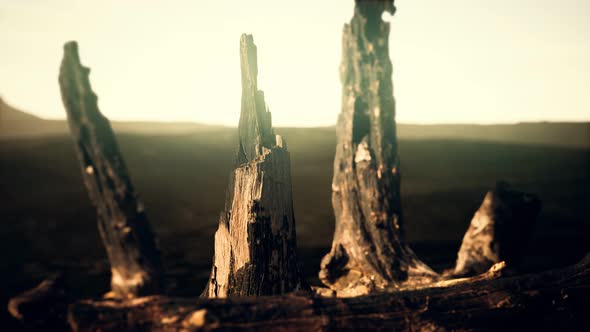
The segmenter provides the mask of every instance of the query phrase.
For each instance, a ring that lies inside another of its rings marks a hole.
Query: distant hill
[[[7,104],[0,97],[0,139],[5,138],[26,138],[53,135],[60,135],[67,134],[69,129],[65,120],[47,120],[19,110]],[[208,125],[186,122],[178,123],[156,122],[113,122],[114,129],[118,132],[145,134],[172,134],[189,133],[193,131],[212,130],[223,128],[222,126]]]
[[[30,137],[59,134],[67,131],[67,124],[63,121],[59,121],[45,120],[36,116],[21,111],[7,104],[0,97],[0,138],[9,137]]]
[[[590,148],[590,122],[572,123],[540,122],[538,123],[527,123],[496,125],[447,124],[433,125],[398,124],[398,132],[400,139],[430,139],[453,140],[488,141],[510,143],[560,146],[567,147]],[[6,104],[0,99],[0,138],[23,138],[62,134],[66,134],[68,130],[66,121],[60,120],[46,120],[16,109]],[[159,122],[112,122],[116,132],[124,133],[158,135],[181,134],[207,130],[218,131],[235,130],[228,127],[186,122],[173,123]],[[278,133],[289,133],[292,138],[302,135],[325,136],[325,140],[334,140],[334,127],[324,127],[320,128],[277,128]]]
[[[586,148],[590,147],[590,122],[539,122],[537,123],[527,123],[492,125],[475,125],[471,124],[463,125],[448,124],[442,125],[420,125],[402,124],[398,126],[398,133],[400,138],[411,139],[453,139],[487,141],[508,143],[532,144]]]

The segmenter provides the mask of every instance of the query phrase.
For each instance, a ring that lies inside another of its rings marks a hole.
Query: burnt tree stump
[[[511,189],[507,183],[499,181],[493,190],[488,191],[480,207],[476,212],[464,237],[458,255],[455,268],[446,274],[451,277],[461,277],[477,275],[484,272],[494,264],[502,261],[506,262],[507,267],[512,268],[518,265],[521,254],[531,235],[535,223],[541,209],[541,202],[535,195],[521,192]]]
[[[290,160],[285,141],[273,132],[271,122],[271,115],[266,106],[263,92],[257,89],[257,50],[251,35],[241,35],[240,51],[242,86],[242,104],[238,130],[239,136],[237,159],[226,194],[225,210],[221,213],[218,230],[215,235],[215,250],[211,275],[208,285],[203,295],[209,297],[221,297],[247,295],[275,295],[290,292],[307,287],[301,276],[297,261],[295,221],[293,209],[290,170]]]
[[[71,133],[74,139],[76,151],[81,167],[83,180],[91,200],[97,211],[98,226],[111,266],[111,295],[124,298],[153,294],[161,289],[162,267],[159,250],[157,246],[142,203],[139,199],[133,187],[125,164],[119,150],[115,135],[107,118],[102,115],[97,106],[97,97],[90,87],[89,76],[90,69],[81,65],[76,42],[67,42],[64,47],[64,56],[60,68],[59,83]]]
[[[381,19],[383,11],[395,12],[393,1],[357,1],[351,23],[344,26],[343,36],[342,59],[340,70],[342,85],[342,107],[337,126],[337,142],[332,189],[332,201],[336,222],[334,238],[330,253],[323,258],[319,275],[322,282],[342,295],[359,295],[407,282],[429,282],[438,275],[422,262],[405,243],[400,190],[400,163],[397,143],[395,117],[395,106],[392,83],[392,66],[389,55],[388,42],[390,24]]]

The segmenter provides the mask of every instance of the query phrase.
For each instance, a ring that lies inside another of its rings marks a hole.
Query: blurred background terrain
[[[452,266],[463,235],[486,191],[499,179],[507,180],[517,189],[537,194],[543,202],[543,209],[528,247],[522,270],[533,271],[572,264],[590,250],[587,235],[590,231],[590,123],[522,123],[513,125],[399,125],[403,205],[408,239],[419,256],[439,271]],[[3,259],[0,269],[0,302],[4,307],[8,298],[32,286],[53,272],[66,271],[75,277],[76,292],[94,297],[109,288],[108,262],[98,234],[95,213],[82,182],[71,138],[65,121],[45,120],[12,108],[0,100],[0,249]],[[209,272],[213,250],[213,236],[224,201],[225,192],[237,142],[237,129],[228,127],[185,123],[114,122],[114,127],[135,187],[143,199],[151,222],[156,231],[168,270],[169,292],[179,295],[198,295],[204,288]],[[330,200],[332,168],[336,140],[334,127],[314,128],[276,128],[276,132],[286,139],[290,151],[294,202],[300,263],[308,280],[318,286],[317,273],[321,257],[328,252],[332,239],[334,219]],[[2,308],[0,320],[10,319]]]

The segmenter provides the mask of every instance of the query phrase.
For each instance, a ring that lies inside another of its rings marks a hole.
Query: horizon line
[[[551,123],[558,124],[577,124],[590,123],[590,118],[581,120],[549,120],[545,119],[513,121],[485,122],[425,122],[421,123],[415,122],[400,122],[396,121],[396,125],[427,126],[436,126],[440,125],[451,126],[460,126],[464,125],[477,126],[495,126],[508,125],[531,124]],[[171,124],[187,124],[211,126],[233,128],[237,128],[239,124],[231,125],[220,123],[215,123],[201,122],[193,120],[179,120],[127,119],[115,119],[107,117],[110,122],[120,123]],[[3,104],[13,109],[18,112],[32,116],[44,121],[67,121],[67,117],[45,117],[26,111],[20,109],[7,102],[1,94],[0,96],[0,105]],[[273,127],[280,128],[327,128],[334,127],[338,124],[335,122],[331,124],[319,125],[302,125],[298,124],[292,125],[273,124]]]

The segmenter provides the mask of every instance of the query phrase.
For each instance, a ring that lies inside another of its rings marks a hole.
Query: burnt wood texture
[[[392,82],[392,64],[390,60],[388,43],[390,24],[382,20],[383,11],[395,12],[393,1],[356,1],[353,18],[344,26],[342,42],[342,61],[340,67],[342,87],[342,108],[337,125],[337,141],[332,188],[332,203],[335,214],[335,232],[331,251],[322,259],[320,275],[322,282],[343,296],[349,296],[369,293],[395,285],[410,282],[418,283],[431,281],[438,276],[417,257],[404,241],[404,224],[400,193],[400,164],[396,134],[395,111]]]
[[[308,294],[293,294],[269,297],[245,297],[222,299],[181,299],[156,296],[128,301],[81,301],[70,306],[69,322],[74,331],[117,331],[131,329],[141,331],[300,331],[333,331],[348,330],[371,331],[432,331],[565,330],[589,330],[590,318],[587,314],[590,310],[590,255],[575,266],[535,274],[510,277],[502,276],[502,270],[492,271],[483,276],[437,283],[427,288],[345,298],[313,296]]]
[[[238,130],[239,134],[238,151],[234,169],[231,174],[226,196],[225,210],[221,213],[218,230],[215,235],[215,250],[211,275],[206,289],[203,295],[209,297],[219,297],[253,295],[276,295],[307,288],[299,270],[296,252],[296,233],[292,199],[289,153],[284,140],[273,132],[271,117],[264,100],[264,93],[257,88],[257,50],[251,35],[241,35],[240,51],[242,86],[242,103]]]
[[[51,279],[11,300],[9,310],[17,318],[29,317],[38,322],[54,319],[45,313],[47,307],[63,315],[68,302],[67,323],[73,331],[327,331],[349,330],[384,331],[583,330],[590,330],[590,254],[573,266],[534,274],[516,275],[514,269],[541,208],[540,200],[536,196],[514,190],[502,181],[489,191],[466,232],[454,269],[441,277],[420,260],[408,246],[404,238],[404,223],[401,205],[399,159],[397,143],[391,65],[388,46],[390,24],[381,20],[383,11],[396,12],[392,1],[356,1],[353,19],[344,27],[341,71],[342,107],[337,126],[337,142],[332,189],[332,202],[336,218],[336,225],[332,247],[321,263],[320,279],[329,288],[318,288],[312,293],[302,277],[298,266],[290,171],[290,160],[285,141],[273,132],[271,117],[257,83],[257,52],[251,35],[242,35],[240,42],[242,97],[237,153],[217,231],[211,276],[200,299],[172,298],[160,295],[137,297],[159,291],[162,274],[160,256],[142,206],[132,186],[109,123],[100,113],[88,80],[89,70],[81,65],[75,43],[66,44],[60,75],[60,85],[85,184],[97,210],[100,231],[112,266],[113,298],[78,301],[64,297],[61,279]]]
[[[64,47],[64,53],[59,75],[59,83],[71,133],[82,172],[82,177],[92,203],[96,208],[99,231],[106,249],[111,267],[111,295],[124,298],[153,294],[161,290],[162,267],[160,253],[142,203],[134,189],[116,140],[115,135],[107,118],[102,115],[97,104],[97,97],[90,87],[89,76],[90,69],[81,65],[76,42],[68,42]]]

